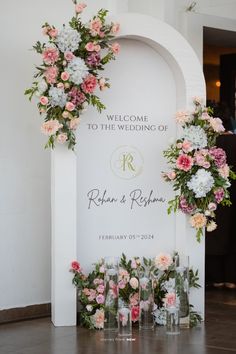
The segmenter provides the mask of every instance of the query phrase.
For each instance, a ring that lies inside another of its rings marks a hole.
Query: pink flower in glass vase
[[[176,162],[176,166],[177,168],[186,172],[187,172],[192,168],[193,164],[193,158],[190,156],[185,154],[181,154],[177,159]]]
[[[104,311],[102,310],[97,309],[94,315],[92,316],[91,317],[92,323],[93,323],[95,328],[100,329],[102,329],[104,326]]]
[[[96,302],[99,304],[103,304],[105,299],[104,296],[105,295],[99,294],[100,295],[96,296]]]
[[[173,263],[173,259],[172,259],[171,255],[163,253],[160,253],[160,254],[156,256],[154,261],[157,268],[163,271],[167,270],[172,263]]]
[[[129,302],[132,307],[138,305],[139,301],[139,293],[137,293],[133,294],[131,297],[130,295]]]
[[[165,294],[164,303],[166,308],[167,307],[175,307],[176,305],[176,294],[174,292],[170,292],[170,293]]]
[[[104,285],[100,284],[97,288],[97,290],[96,288],[97,292],[102,294],[103,292],[104,294]]]
[[[139,306],[133,306],[131,310],[131,318],[133,322],[137,322],[139,319],[139,310],[140,312]]]

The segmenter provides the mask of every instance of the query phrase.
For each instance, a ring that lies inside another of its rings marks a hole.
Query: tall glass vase
[[[189,257],[185,255],[178,255],[178,253],[175,257],[176,279],[175,278],[176,284],[176,295],[178,299],[179,306],[180,328],[189,328],[190,326],[190,318],[189,295]]]
[[[131,309],[128,303],[120,299],[119,299],[118,318],[118,333],[119,337],[130,337],[132,334],[132,324],[131,313]]]
[[[114,257],[105,257],[105,275],[104,279],[105,287],[105,297],[104,320],[104,330],[114,332],[118,331],[118,323],[117,319],[118,305],[118,258]]]
[[[139,299],[140,303],[139,324],[139,329],[142,330],[153,329],[154,327],[154,318],[153,314],[154,306],[154,297],[153,278],[152,274],[149,268],[145,268],[147,269],[140,270],[139,277]]]

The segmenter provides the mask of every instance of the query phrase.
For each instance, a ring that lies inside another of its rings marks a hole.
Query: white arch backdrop
[[[72,277],[68,270],[71,260],[76,259],[77,237],[76,225],[77,205],[77,197],[76,188],[77,184],[76,167],[77,159],[74,153],[61,146],[57,146],[56,150],[52,153],[52,232],[52,322],[57,326],[76,325],[76,292],[71,282]],[[156,51],[166,61],[174,76],[176,88],[176,109],[191,109],[193,96],[199,96],[205,99],[205,82],[200,64],[193,50],[184,38],[174,29],[165,23],[145,15],[125,13],[111,18],[114,22],[119,22],[121,26],[120,38],[134,39],[145,43]],[[194,232],[188,225],[185,217],[181,214],[177,214],[176,218],[175,249],[182,253],[190,254],[191,264],[195,269],[199,269],[200,281],[202,288],[191,293],[191,302],[204,316],[204,242],[198,244],[195,239]]]

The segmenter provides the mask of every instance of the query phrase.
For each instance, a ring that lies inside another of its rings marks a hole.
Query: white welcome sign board
[[[78,259],[85,270],[89,270],[92,263],[104,256],[119,255],[123,252],[129,256],[154,256],[161,252],[170,252],[174,250],[189,254],[191,263],[195,269],[199,269],[202,285],[204,280],[204,245],[196,242],[193,231],[189,227],[183,215],[167,215],[167,201],[173,197],[173,190],[161,179],[161,171],[166,169],[163,151],[177,134],[174,119],[175,110],[191,108],[193,96],[205,97],[205,88],[201,67],[192,49],[179,33],[166,24],[146,16],[134,14],[124,14],[114,19],[121,24],[121,33],[120,37],[121,51],[116,61],[109,64],[104,75],[110,78],[112,87],[100,95],[107,108],[100,116],[94,109],[89,109],[82,119],[77,138],[78,142],[76,156],[62,148],[57,149],[52,155],[52,215],[53,219],[52,270],[52,319],[55,325],[76,325],[76,299],[68,267],[72,259]],[[198,311],[204,312],[204,289],[193,295],[192,302]]]

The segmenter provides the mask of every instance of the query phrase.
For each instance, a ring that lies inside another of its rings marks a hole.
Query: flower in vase
[[[167,270],[172,263],[173,263],[173,259],[172,259],[171,255],[163,253],[160,253],[160,254],[156,256],[154,262],[155,262],[155,266],[159,269],[163,271]]]
[[[137,322],[139,319],[139,314],[140,310],[139,306],[133,306],[131,309],[131,318],[133,322]]]
[[[96,297],[96,302],[99,304],[103,304],[105,300],[104,295],[100,294],[97,296]]]
[[[99,329],[103,329],[104,327],[104,311],[102,308],[100,311],[98,308],[93,316],[91,316],[91,321],[95,328]]]
[[[171,293],[166,293],[165,296],[164,301],[165,307],[175,307],[176,305],[176,296],[175,292],[169,292]]]
[[[134,289],[137,289],[139,285],[138,279],[134,277],[132,277],[129,282],[130,286]]]

